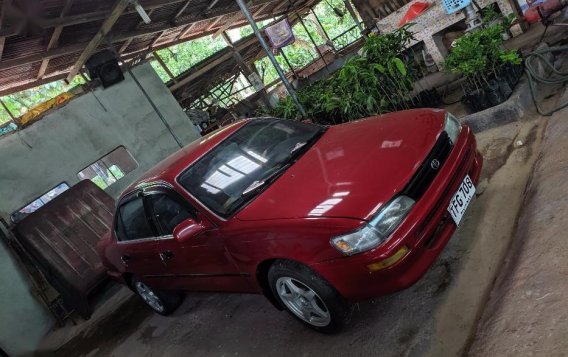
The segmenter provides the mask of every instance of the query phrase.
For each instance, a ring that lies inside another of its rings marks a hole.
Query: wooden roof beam
[[[5,15],[10,2],[12,2],[8,0],[4,0],[2,4],[2,6],[0,10],[0,32],[2,29]],[[3,53],[5,42],[6,37],[2,36],[1,38],[0,36],[0,60],[1,58]]]
[[[225,15],[220,15],[222,16],[219,16],[206,28],[205,32],[209,32],[210,31],[217,26],[217,25],[224,16]]]
[[[71,69],[67,77],[67,82],[71,82],[84,64],[97,50],[98,46],[102,43],[105,37],[110,31],[116,22],[129,5],[129,0],[117,0],[109,17],[104,21],[96,35],[92,39],[84,49],[76,62]]]
[[[50,41],[47,47],[47,51],[48,51],[57,46],[59,38],[63,29],[63,26],[59,26],[55,28],[54,29]],[[37,78],[39,79],[43,78],[47,69],[50,59],[46,58],[47,59],[43,59],[40,68],[38,72]]]
[[[217,37],[227,30],[231,25],[235,23],[236,20],[240,17],[244,17],[240,11],[239,11],[234,14],[215,32],[213,36],[215,38]],[[247,5],[247,7],[251,6],[252,2],[250,0],[246,5]]]
[[[61,25],[66,26],[75,25],[97,21],[103,20],[109,17],[113,13],[106,10],[100,10],[87,13],[68,16],[61,18],[55,18],[39,20],[37,21],[40,26],[45,29]],[[154,0],[150,1],[139,1],[140,3],[146,11],[155,10],[168,5],[179,3],[186,0]],[[133,8],[128,8],[122,14],[131,14],[137,11]]]
[[[172,20],[173,21],[175,22],[176,19],[183,14],[192,1],[193,0],[187,0],[184,5],[183,5],[179,8],[177,12],[174,16]]]
[[[266,8],[267,7],[272,4],[272,0],[271,2],[266,3],[260,6],[260,8],[253,13],[253,17],[255,17],[255,18],[261,14]]]
[[[272,10],[273,14],[275,12],[277,12],[283,7],[286,5],[290,5],[291,3],[287,1],[283,1],[273,9]]]
[[[118,51],[119,54],[122,54],[128,47],[134,39],[134,37],[131,37],[125,41]],[[134,28],[135,29],[139,28],[141,25],[145,23],[143,20],[140,20]],[[148,16],[151,18],[152,15],[155,10],[156,9],[150,9],[148,12]]]
[[[224,32],[234,24],[236,20],[240,17],[244,17],[241,12],[239,12],[234,15],[227,21],[226,21],[224,25],[217,30],[213,36],[214,38],[218,36]],[[266,8],[270,5],[274,3],[274,1],[272,0],[261,5],[259,9],[258,9],[254,12],[253,17],[255,18],[261,15]],[[250,7],[252,2],[250,0],[247,4],[247,7]]]
[[[193,23],[187,26],[181,31],[180,32],[176,38],[176,41],[180,39],[182,39],[186,37],[195,26],[198,23],[196,22]]]
[[[175,15],[171,18],[170,23],[175,24],[176,19],[184,13],[184,12],[192,1],[193,0],[188,0],[179,8]],[[149,47],[150,50],[154,48],[154,47],[158,42],[164,34],[167,31],[162,31],[152,42]],[[180,37],[182,33],[183,34],[184,30],[182,30],[176,39]],[[159,62],[162,63],[160,58]],[[194,24],[190,25],[191,26]]]
[[[217,4],[219,0],[213,0],[209,6],[207,7],[205,11],[209,11],[210,10]]]
[[[159,33],[157,37],[153,40],[149,46],[149,49],[155,48],[154,47],[159,41],[166,31],[161,31],[163,32]]]
[[[76,43],[65,46],[61,46],[45,52],[8,60],[4,61],[0,61],[0,70],[11,68],[26,64],[37,62],[42,60],[45,58],[52,58],[73,53],[78,52],[84,49],[87,43]],[[115,43],[123,42],[135,37],[156,33],[172,28],[172,26],[168,24],[152,28],[145,28],[123,33],[119,33],[109,38]],[[194,18],[184,19],[178,26],[188,25],[196,22]],[[161,44],[157,47],[161,48],[170,46],[179,43],[179,41],[172,41],[170,42]],[[200,33],[199,36],[206,35]],[[180,39],[184,39],[187,37],[183,37]],[[139,53],[142,51],[137,51],[135,52]]]
[[[58,46],[59,38],[64,27],[60,25],[54,28],[54,29],[46,50],[48,51]],[[39,79],[43,78],[48,67],[50,59],[43,59],[38,72],[37,78]],[[72,6],[74,0],[67,0],[60,14],[60,18],[62,18],[68,13]]]

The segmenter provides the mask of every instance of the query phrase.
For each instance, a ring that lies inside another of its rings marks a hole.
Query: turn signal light
[[[375,272],[389,267],[395,264],[403,258],[407,254],[409,250],[408,247],[404,246],[391,256],[381,261],[377,262],[367,265],[368,269],[372,272]]]

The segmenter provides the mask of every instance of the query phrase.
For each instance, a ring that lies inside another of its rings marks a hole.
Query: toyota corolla
[[[110,276],[127,285],[158,313],[169,314],[181,303],[181,293],[195,291],[262,293],[279,309],[284,309],[303,323],[319,331],[329,333],[338,331],[349,321],[352,303],[407,288],[417,281],[433,263],[461,222],[474,196],[482,164],[474,136],[469,128],[444,110],[420,109],[388,114],[330,127],[273,118],[243,120],[221,129],[189,145],[163,161],[126,190],[118,201],[112,231],[99,245],[100,254]]]

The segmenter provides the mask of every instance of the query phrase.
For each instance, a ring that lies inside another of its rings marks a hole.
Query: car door
[[[245,275],[240,272],[226,248],[219,230],[213,226],[181,242],[174,238],[173,233],[175,228],[179,225],[185,225],[197,222],[203,219],[189,203],[172,190],[159,190],[147,196],[148,203],[153,215],[154,220],[160,234],[160,240],[158,246],[158,252],[163,262],[163,280],[170,280],[170,286],[183,290],[202,291],[250,291],[250,286],[248,280]]]
[[[150,284],[152,277],[161,267],[162,263],[156,249],[156,244],[157,230],[152,219],[147,209],[144,199],[140,193],[129,196],[120,203],[116,214],[115,231],[117,239],[116,246],[117,251],[125,272],[135,275],[144,281]]]

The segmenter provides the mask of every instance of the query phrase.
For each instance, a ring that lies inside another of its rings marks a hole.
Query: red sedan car
[[[420,109],[394,113],[329,127],[272,118],[244,120],[217,131],[189,145],[165,160],[124,192],[117,205],[113,232],[99,245],[100,255],[111,276],[128,285],[154,310],[162,314],[171,313],[181,302],[180,293],[191,291],[262,293],[279,309],[286,309],[300,321],[321,332],[339,331],[349,320],[352,302],[398,291],[415,283],[433,263],[459,224],[474,194],[482,163],[472,131],[443,110]]]

